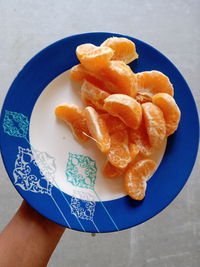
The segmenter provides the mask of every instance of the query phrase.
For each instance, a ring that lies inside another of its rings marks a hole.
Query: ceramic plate
[[[187,84],[177,68],[161,53],[149,45],[132,37],[124,36],[135,42],[139,58],[130,65],[134,72],[149,70],[158,70],[167,75],[174,86],[175,94],[175,99],[180,108],[182,115],[178,130],[168,138],[167,146],[163,145],[159,155],[154,155],[159,167],[148,182],[148,187],[145,199],[140,202],[134,201],[127,196],[123,189],[122,178],[111,180],[104,178],[100,172],[105,160],[104,156],[99,152],[94,143],[90,141],[82,145],[77,142],[72,135],[70,130],[66,125],[55,118],[54,111],[55,107],[62,103],[74,103],[82,106],[79,90],[80,84],[73,83],[69,80],[68,71],[71,67],[78,63],[75,53],[76,47],[83,43],[92,43],[99,46],[109,36],[123,36],[115,33],[86,33],[65,38],[47,47],[31,59],[19,73],[8,91],[1,113],[1,153],[8,174],[13,184],[22,197],[35,209],[44,216],[57,223],[72,229],[89,232],[111,232],[129,228],[144,222],[157,214],[167,206],[178,194],[188,179],[194,164],[198,148],[199,136],[199,125],[197,111],[193,97]]]

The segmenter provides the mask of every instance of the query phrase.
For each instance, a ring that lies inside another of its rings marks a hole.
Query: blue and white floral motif
[[[52,183],[47,180],[46,179],[43,174],[41,174],[33,156],[32,151],[28,148],[23,148],[19,146],[18,151],[17,158],[15,162],[15,167],[13,173],[15,186],[16,185],[20,187],[24,190],[26,191],[30,191],[36,193],[46,194],[51,195],[52,185],[53,187]],[[40,174],[40,177],[38,177],[38,174]],[[37,176],[34,174],[37,173]]]
[[[89,220],[93,221],[93,217],[94,217],[96,202],[90,199],[93,199],[93,195],[91,193],[87,192],[76,191],[76,196],[71,198],[71,213],[77,217],[81,219]],[[83,197],[84,199],[85,200],[78,198],[79,197]]]
[[[95,185],[97,168],[96,163],[95,161],[90,158],[90,157],[78,154],[69,153],[69,157],[67,162],[66,173],[67,181],[71,183],[75,186],[77,186],[81,188],[85,188],[93,190]]]
[[[41,173],[41,175],[46,177],[49,181],[53,182],[55,180],[55,176],[56,168],[55,159],[46,152],[43,152],[39,151],[32,147],[32,149],[35,161],[36,161]]]
[[[3,124],[3,126],[4,132],[11,136],[23,138],[27,139],[26,138],[29,126],[29,122],[27,117],[21,113],[14,112],[6,110],[5,113]]]

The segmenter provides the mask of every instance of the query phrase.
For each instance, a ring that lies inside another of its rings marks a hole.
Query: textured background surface
[[[23,66],[34,54],[54,41],[73,34],[94,31],[107,31],[123,33],[140,39],[154,46],[172,60],[186,79],[195,98],[198,108],[200,108],[199,77],[200,61],[200,33],[199,29],[200,19],[200,0],[177,0],[171,1],[147,0],[143,1],[131,0],[124,1],[114,0],[105,1],[89,0],[62,0],[58,1],[50,0],[41,1],[19,0],[10,0],[6,1],[0,0],[0,105],[2,105],[6,92],[15,76]],[[72,231],[66,231],[51,259],[48,266],[89,267],[109,266],[114,267],[129,266],[146,267],[198,267],[200,263],[200,206],[199,202],[200,190],[199,174],[200,170],[199,160],[197,160],[195,167],[187,184],[173,203],[159,215],[144,224],[130,230],[123,231],[119,233],[98,235],[94,238],[89,234],[80,233]],[[1,161],[0,166],[0,231],[5,226],[21,203],[21,199],[10,182]]]

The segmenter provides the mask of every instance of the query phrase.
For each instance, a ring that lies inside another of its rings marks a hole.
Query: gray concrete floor
[[[25,63],[37,52],[51,43],[66,36],[82,32],[99,31],[106,31],[117,32],[133,36],[151,44],[165,54],[168,58],[172,60],[185,77],[195,98],[198,108],[200,108],[199,77],[200,61],[200,33],[199,29],[200,21],[200,0],[182,0],[166,1],[162,0],[126,1],[112,0],[106,1],[90,0],[62,0],[58,1],[50,0],[39,1],[27,0],[0,0],[0,105],[2,105],[4,97],[13,79]],[[200,206],[199,202],[200,190],[200,182],[199,178],[200,166],[198,159],[188,182],[175,201],[159,215],[147,222],[135,228],[117,233],[109,234],[103,234],[92,237],[91,235],[67,230],[55,251],[48,265],[50,267],[56,266],[79,267],[98,267],[102,266],[119,267],[129,267],[133,266],[142,267],[200,267]],[[10,183],[1,160],[0,171],[0,231],[7,224],[20,204],[22,200]]]

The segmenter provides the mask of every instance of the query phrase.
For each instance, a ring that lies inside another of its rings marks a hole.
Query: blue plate
[[[161,53],[146,43],[131,37],[118,34],[96,32],[98,33],[89,33],[72,36],[56,42],[40,52],[29,61],[19,73],[8,91],[1,113],[1,153],[8,174],[13,184],[22,197],[35,209],[40,213],[51,220],[66,227],[77,230],[89,232],[111,232],[129,228],[144,222],[159,213],[174,199],[184,186],[192,170],[197,155],[199,139],[199,124],[196,106],[189,87],[176,67]],[[175,94],[175,99],[181,111],[181,120],[177,131],[169,137],[165,154],[159,168],[148,183],[148,189],[144,201],[140,202],[134,201],[127,196],[108,201],[102,201],[95,190],[95,174],[99,164],[89,157],[69,152],[67,165],[71,162],[70,169],[66,169],[66,181],[78,188],[85,188],[96,194],[96,199],[89,199],[71,195],[64,192],[54,181],[54,175],[56,167],[56,162],[50,154],[41,151],[40,147],[34,147],[30,141],[30,119],[36,102],[45,88],[52,80],[78,63],[75,53],[76,47],[83,43],[92,43],[98,46],[107,38],[112,36],[127,37],[136,44],[137,51],[140,57],[130,65],[136,72],[151,70],[158,70],[167,75],[174,86]],[[71,173],[77,171],[77,165],[92,166],[92,172],[87,183],[76,176],[76,182],[70,180]]]

